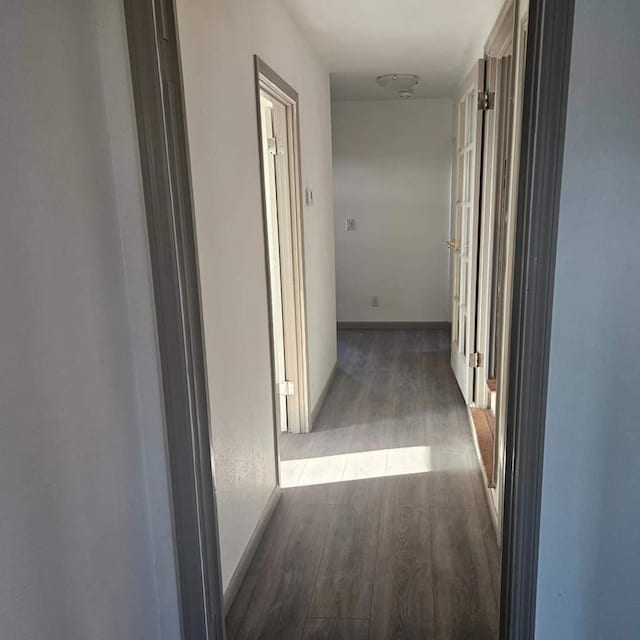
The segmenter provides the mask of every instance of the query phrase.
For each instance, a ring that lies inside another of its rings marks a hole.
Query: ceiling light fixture
[[[413,74],[397,74],[387,74],[376,77],[376,81],[379,86],[387,91],[398,94],[401,98],[409,98],[413,96],[415,86],[419,83],[420,77]]]

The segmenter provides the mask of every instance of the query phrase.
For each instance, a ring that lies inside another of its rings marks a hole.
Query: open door
[[[475,352],[475,339],[478,257],[480,181],[484,103],[490,97],[484,95],[484,61],[480,60],[464,82],[458,104],[456,162],[456,202],[453,228],[454,236],[447,244],[453,253],[451,363],[454,373],[467,404],[473,404],[474,371],[478,364]]]
[[[276,427],[282,432],[303,433],[310,431],[308,392],[305,299],[302,226],[302,209],[300,197],[300,185],[297,112],[297,93],[256,57],[256,71],[264,213],[265,245],[267,257],[275,412]]]
[[[290,264],[287,260],[287,252],[281,252],[278,209],[278,167],[277,159],[278,151],[282,154],[282,141],[279,150],[275,130],[275,111],[284,107],[260,91],[260,98],[262,133],[263,177],[264,182],[266,234],[269,262],[271,324],[274,374],[277,387],[275,391],[276,401],[276,420],[279,430],[283,432],[288,431],[289,421],[287,407],[286,368],[283,300],[282,262],[285,258],[284,272],[289,271]]]

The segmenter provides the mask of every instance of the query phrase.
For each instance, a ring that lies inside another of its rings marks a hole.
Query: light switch
[[[346,218],[346,230],[349,231],[355,231],[356,229],[356,222],[354,218]]]
[[[309,187],[308,187],[306,188],[305,189],[305,203],[308,207],[312,207],[314,203],[314,198],[313,189]]]

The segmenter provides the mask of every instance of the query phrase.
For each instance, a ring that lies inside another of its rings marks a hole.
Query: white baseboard
[[[312,431],[315,422],[325,400],[337,372],[338,366],[337,360],[333,366],[323,389],[311,413],[310,420],[310,426]]]
[[[226,617],[236,597],[249,568],[258,546],[263,536],[281,496],[281,490],[279,486],[276,486],[271,495],[256,527],[245,549],[224,593],[224,613]]]

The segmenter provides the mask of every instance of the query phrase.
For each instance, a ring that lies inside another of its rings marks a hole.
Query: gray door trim
[[[512,311],[511,355],[509,367],[508,424],[506,450],[500,629],[500,640],[529,640],[535,637],[535,618],[544,439],[556,248],[573,25],[574,0],[531,0],[529,11],[529,32],[524,87],[523,110]]]
[[[182,83],[174,8],[172,0],[124,0],[140,151],[155,302],[163,390],[181,616],[182,637],[186,640],[221,640],[225,637],[216,503],[212,464],[205,360],[200,301],[200,289]]]

